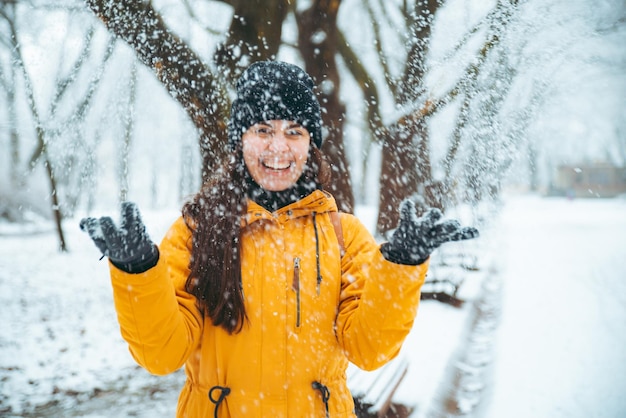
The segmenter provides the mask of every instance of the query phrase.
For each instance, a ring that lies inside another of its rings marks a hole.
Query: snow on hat
[[[228,125],[229,146],[231,150],[235,149],[242,136],[250,126],[260,122],[272,120],[287,120],[297,122],[307,129],[315,146],[319,149],[322,143],[320,106],[313,90],[315,85],[311,77],[298,66],[278,61],[261,61],[253,64],[244,71],[237,83],[237,97],[232,103],[230,119]]]

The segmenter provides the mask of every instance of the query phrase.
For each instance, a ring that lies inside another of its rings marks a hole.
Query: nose
[[[272,136],[269,141],[268,148],[273,151],[284,151],[289,149],[288,143],[284,133],[282,130],[276,130]]]

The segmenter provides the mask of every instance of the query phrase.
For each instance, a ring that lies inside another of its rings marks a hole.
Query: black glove
[[[128,273],[143,273],[157,264],[159,257],[158,249],[148,236],[137,206],[131,202],[123,202],[121,209],[121,218],[120,227],[117,228],[110,217],[92,218],[85,218],[81,220],[80,225],[81,230],[86,231],[103,254],[108,257],[115,266]]]
[[[446,242],[470,239],[477,237],[479,233],[477,229],[472,227],[462,227],[457,220],[449,220],[438,222],[442,216],[440,209],[430,208],[421,218],[417,217],[415,205],[411,200],[404,200],[400,206],[400,222],[398,227],[391,236],[389,242],[382,244],[381,251],[384,257],[388,260],[398,264],[415,265],[423,263],[437,247]]]

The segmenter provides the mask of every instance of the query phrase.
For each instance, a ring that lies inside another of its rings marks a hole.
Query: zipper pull
[[[297,292],[299,291],[300,285],[300,258],[295,256],[294,261],[294,272],[293,276],[292,289]]]
[[[296,329],[300,328],[301,322],[301,308],[300,303],[301,305],[300,296],[300,260],[297,256],[294,259],[294,272],[292,285],[292,289],[294,290],[296,298]]]

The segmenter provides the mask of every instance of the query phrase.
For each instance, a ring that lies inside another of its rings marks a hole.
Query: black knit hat
[[[253,64],[244,71],[237,83],[237,96],[232,105],[230,119],[228,124],[229,146],[233,151],[241,139],[242,134],[246,132],[249,127],[260,122],[272,120],[287,120],[297,122],[307,129],[311,137],[311,141],[319,149],[322,143],[320,106],[313,90],[315,85],[311,77],[298,66],[278,61],[261,61]]]

